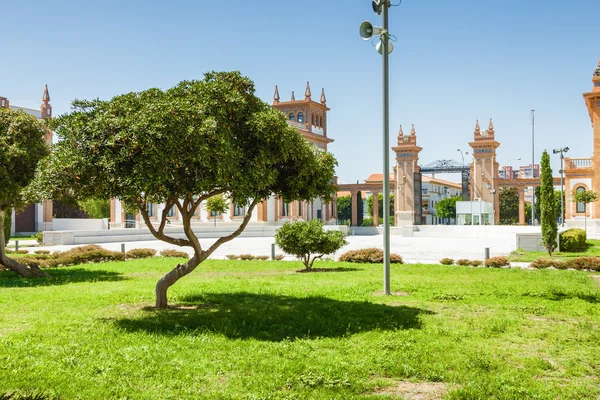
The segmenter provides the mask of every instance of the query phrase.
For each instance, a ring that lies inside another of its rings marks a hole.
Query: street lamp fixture
[[[465,165],[464,161],[464,154],[468,154],[467,155],[470,153],[467,151],[465,151],[463,155],[463,153],[461,149],[457,149],[458,152],[460,152],[462,161],[462,165],[464,166]]]
[[[563,147],[565,148],[554,149],[553,152],[555,154],[559,154],[560,152],[561,167],[560,171],[559,171],[561,175],[561,226],[564,227],[564,192],[563,185],[564,163],[564,153],[568,152],[570,148],[566,147]]]
[[[393,49],[390,41],[390,36],[388,30],[388,13],[390,5],[390,0],[374,0],[371,4],[376,15],[382,14],[382,27],[375,26],[368,21],[363,22],[360,26],[359,32],[362,40],[369,40],[374,36],[379,35],[380,40],[375,49],[382,55],[383,111],[383,213],[384,225],[383,229],[384,243],[383,247],[384,251],[384,295],[391,295],[390,284],[390,223],[389,206],[390,202],[389,175],[389,151],[390,147],[389,142],[389,56]]]

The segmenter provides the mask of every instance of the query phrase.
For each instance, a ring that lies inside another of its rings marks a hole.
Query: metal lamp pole
[[[532,179],[536,178],[535,177],[534,170],[534,160],[535,156],[534,147],[534,131],[535,119],[534,114],[535,110],[533,109],[531,110],[532,126],[532,166],[531,170],[532,174]],[[532,224],[533,227],[535,224],[535,186],[532,185]]]
[[[382,28],[374,26],[367,20],[360,25],[360,36],[365,40],[369,40],[376,35],[380,35],[380,43],[375,47],[382,55],[383,66],[382,71],[383,78],[382,82],[383,90],[383,213],[384,225],[383,229],[384,243],[384,293],[387,295],[391,294],[390,287],[390,223],[389,206],[390,202],[389,187],[389,77],[389,53],[394,49],[389,40],[388,23],[388,13],[390,5],[390,0],[374,0],[372,3],[373,10],[377,15],[382,14]]]
[[[570,148],[566,147],[565,148],[555,149],[553,151],[554,155],[560,153],[561,167],[560,171],[559,171],[561,175],[561,226],[564,227],[564,190],[563,185],[564,163],[564,153],[568,152]]]

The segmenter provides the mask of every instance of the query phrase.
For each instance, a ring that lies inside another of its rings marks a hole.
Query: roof
[[[433,177],[425,175],[422,175],[422,180],[423,182],[427,182],[435,184],[443,185],[456,188],[462,188],[462,184],[461,183],[453,182],[448,181]]]
[[[383,173],[375,173],[377,174],[372,174],[366,179],[365,180],[366,183],[383,182]],[[389,179],[392,183],[394,180],[394,176],[393,174],[389,174]]]

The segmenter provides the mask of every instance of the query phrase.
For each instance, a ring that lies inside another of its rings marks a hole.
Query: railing
[[[592,159],[590,158],[586,158],[584,159],[581,158],[577,159],[570,159],[569,162],[569,168],[575,169],[580,168],[591,168],[592,166]]]

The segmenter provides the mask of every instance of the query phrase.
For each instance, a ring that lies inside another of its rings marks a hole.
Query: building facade
[[[52,230],[52,222],[53,218],[51,201],[46,201],[42,203],[28,205],[17,213],[13,209],[13,223],[11,233],[17,232],[27,234],[48,230]],[[34,109],[10,104],[9,98],[0,96],[0,108],[16,110],[20,110],[34,116],[39,119],[47,119],[52,117],[52,107],[50,103],[50,97],[47,85],[46,85],[43,92],[42,99],[42,103],[39,109]],[[48,128],[44,137],[45,142],[48,146],[52,146],[53,136],[53,132]]]

